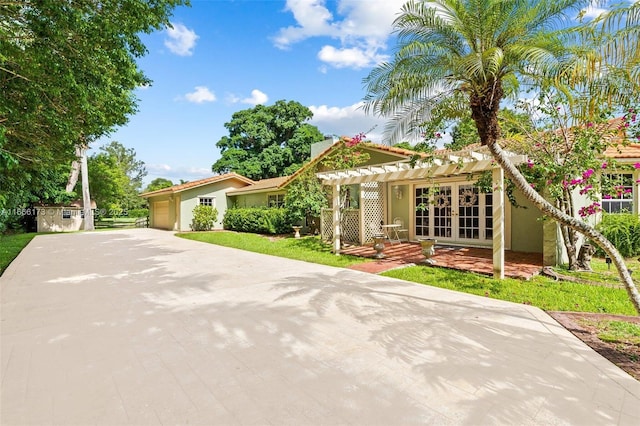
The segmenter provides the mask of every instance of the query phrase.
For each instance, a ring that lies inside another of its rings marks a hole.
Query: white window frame
[[[283,207],[284,203],[285,194],[283,193],[276,193],[272,194],[268,194],[267,199],[267,204],[269,208],[278,208]],[[273,203],[272,200],[272,196],[275,201]]]
[[[214,196],[198,196],[198,205],[202,205],[209,206],[216,208],[216,197]]]
[[[624,175],[628,176],[630,180],[628,185],[624,185],[623,188],[631,191],[622,193],[620,197],[602,198],[601,203],[602,210],[605,212],[614,214],[619,213],[632,213],[634,208],[634,173],[610,173],[607,175]],[[616,207],[616,211],[611,211],[614,206]],[[629,207],[622,207],[627,206]]]

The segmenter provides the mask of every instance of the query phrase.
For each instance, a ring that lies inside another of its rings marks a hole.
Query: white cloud
[[[384,143],[383,136],[383,131],[386,123],[385,119],[365,114],[362,101],[345,107],[331,107],[326,105],[314,106],[308,106],[313,113],[313,117],[310,121],[310,124],[315,125],[324,135],[345,136],[353,136],[361,133],[365,133],[368,139],[375,143]]]
[[[172,28],[167,28],[166,31],[168,38],[164,40],[164,45],[172,52],[180,56],[191,56],[195,47],[196,41],[199,37],[194,31],[189,29],[182,24],[176,23],[172,23]]]
[[[326,45],[322,48],[318,54],[320,60],[337,68],[353,68],[358,69],[375,65],[385,60],[387,56],[377,54],[374,50],[365,51],[357,47],[351,48],[336,49],[335,47]]]
[[[171,180],[176,184],[180,182],[180,179],[191,181],[213,176],[213,172],[210,169],[202,167],[184,166],[173,166],[166,164],[150,164],[146,166],[148,174],[145,180],[151,181],[156,178],[160,177]]]
[[[212,102],[216,100],[215,94],[210,91],[207,87],[203,86],[196,86],[194,91],[185,95],[186,100],[193,103],[197,103]]]
[[[353,67],[358,68],[375,64],[385,57],[376,52],[386,48],[386,41],[392,31],[392,24],[406,0],[336,0],[335,15],[327,8],[327,0],[287,0],[286,10],[292,13],[297,25],[282,28],[273,40],[276,46],[283,49],[310,37],[327,37],[337,40],[336,44],[331,46],[324,46],[318,54],[319,59],[334,67]]]
[[[268,96],[264,93],[257,89],[253,89],[251,93],[251,97],[242,99],[240,102],[253,105],[264,104],[268,101]]]

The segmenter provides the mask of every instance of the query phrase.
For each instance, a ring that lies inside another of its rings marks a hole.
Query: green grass
[[[8,266],[17,256],[21,251],[37,234],[33,233],[22,233],[18,234],[4,235],[0,234],[0,276]]]
[[[337,256],[331,252],[331,246],[322,242],[319,237],[310,236],[297,239],[292,237],[269,237],[256,234],[213,231],[215,232],[200,232],[180,233],[176,235],[183,238],[260,253],[337,267],[344,267],[369,261],[368,259],[345,255]]]
[[[415,266],[386,272],[381,275],[395,278],[497,299],[536,306],[546,311],[567,311],[605,313],[628,315],[637,315],[624,289],[565,282],[557,282],[547,278],[538,276],[528,281],[512,279],[497,280],[476,274],[452,270],[422,266]]]
[[[602,341],[614,343],[622,343],[636,345],[640,345],[640,325],[631,322],[611,320],[602,320],[604,321],[599,321],[595,324],[599,330],[598,337]]]
[[[621,286],[617,269],[613,264],[607,265],[604,258],[597,258],[593,257],[591,262],[591,266],[594,272],[583,272],[569,271],[566,267],[559,267],[555,269],[562,274],[572,276],[588,282],[596,283],[600,283],[614,287]],[[632,271],[632,277],[637,286],[640,284],[640,259],[636,258],[626,258],[625,262],[629,270]]]

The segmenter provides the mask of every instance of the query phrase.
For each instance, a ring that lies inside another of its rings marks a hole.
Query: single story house
[[[316,147],[313,160],[291,176],[254,181],[234,173],[216,176],[144,194],[150,205],[150,227],[183,231],[190,230],[191,212],[197,204],[215,205],[219,213],[215,229],[221,229],[223,216],[228,207],[282,206],[288,185],[300,174],[314,166],[323,184],[332,187],[333,196],[321,214],[320,233],[325,240],[335,242],[334,233],[339,222],[340,241],[364,245],[386,225],[399,222],[406,231],[405,238],[412,242],[424,238],[436,238],[440,244],[461,245],[493,248],[497,254],[506,250],[541,253],[547,266],[563,262],[564,257],[562,240],[556,223],[541,220],[541,213],[516,190],[515,195],[519,207],[514,207],[505,199],[503,190],[483,194],[474,184],[481,173],[492,172],[494,188],[504,188],[503,173],[484,146],[474,145],[460,151],[439,150],[430,154],[370,143],[360,143],[360,149],[367,152],[369,158],[366,163],[349,170],[327,170],[322,161],[336,149],[336,143],[319,152]],[[620,197],[602,200],[603,210],[608,212],[629,211],[640,215],[640,168],[625,175],[625,189]],[[610,147],[604,154],[620,163],[640,164],[640,143]],[[526,156],[510,152],[511,161],[517,164],[527,162]],[[576,210],[590,203],[576,192]]]
[[[141,194],[142,197],[147,199],[149,204],[149,226],[154,228],[178,231],[190,231],[193,217],[192,212],[197,205],[207,205],[216,208],[218,212],[218,217],[213,229],[222,229],[222,220],[228,204],[227,192],[237,188],[255,184],[252,180],[235,173],[220,175],[185,183],[154,191]]]
[[[37,227],[36,232],[69,232],[78,231],[84,229],[85,212],[82,200],[76,200],[72,202],[63,204],[41,204],[34,207],[36,211],[36,223]],[[95,212],[96,204],[92,199],[91,204],[92,215]]]

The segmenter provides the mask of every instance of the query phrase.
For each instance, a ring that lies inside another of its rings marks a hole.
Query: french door
[[[454,243],[470,242],[481,243],[491,241],[493,236],[492,215],[492,201],[493,197],[491,193],[482,193],[473,184],[465,183],[450,183],[434,186],[416,187],[414,197],[415,218],[414,225],[414,234],[416,238],[427,237]]]

